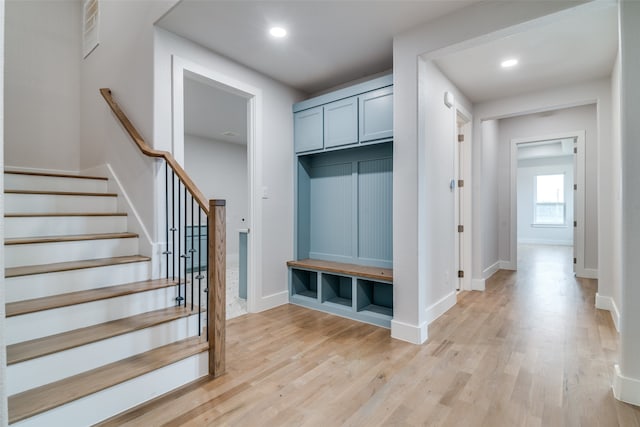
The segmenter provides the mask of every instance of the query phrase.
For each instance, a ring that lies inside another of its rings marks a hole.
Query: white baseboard
[[[456,305],[456,293],[457,292],[453,291],[448,294],[435,303],[425,309],[426,323],[429,324],[431,323],[451,308]]]
[[[248,311],[254,313],[263,311],[267,310],[289,303],[288,291],[287,290],[280,292],[276,293],[266,296],[256,298],[255,304],[248,308]]]
[[[579,270],[578,268],[576,271],[576,276],[582,278],[594,279],[598,279],[598,269],[593,269],[586,268]]]
[[[517,266],[514,262],[502,260],[500,261],[499,262],[499,268],[503,270],[510,270],[515,271],[517,270]]]
[[[419,345],[425,342],[428,337],[428,324],[426,321],[420,325],[413,325],[395,320],[391,320],[391,337],[400,340]]]
[[[616,399],[633,405],[640,406],[640,380],[623,376],[617,363],[614,367],[614,375],[612,387],[614,396]]]
[[[496,261],[495,263],[483,270],[482,276],[485,280],[489,278],[494,274],[500,269],[500,261]]]
[[[573,240],[565,240],[543,239],[519,239],[517,243],[520,244],[544,245],[565,246],[573,246],[574,243]]]
[[[620,315],[614,299],[608,296],[603,296],[596,292],[595,301],[595,306],[596,308],[609,311],[615,326],[616,330],[619,332]]]
[[[485,279],[472,279],[471,284],[471,290],[481,291],[485,291],[485,287],[486,283]]]

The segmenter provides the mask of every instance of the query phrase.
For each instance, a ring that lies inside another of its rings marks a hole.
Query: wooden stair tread
[[[5,174],[23,175],[34,176],[48,177],[71,178],[86,179],[106,181],[109,179],[106,177],[93,176],[85,175],[78,175],[59,173],[38,172],[22,171],[4,171]]]
[[[195,306],[192,312],[190,306],[178,308],[174,306],[107,322],[19,343],[7,345],[7,365],[14,364],[99,341],[138,330],[147,328],[198,313],[199,308]]]
[[[131,294],[169,287],[177,284],[178,280],[162,279],[156,279],[111,286],[50,296],[14,302],[6,304],[6,317],[21,315],[41,311],[107,299]]]
[[[80,192],[58,191],[52,191],[30,190],[13,190],[7,189],[4,194],[15,194],[38,195],[50,195],[73,196],[86,196],[109,197],[117,197],[117,193],[93,192]]]
[[[71,235],[48,236],[42,237],[32,237],[10,238],[5,239],[5,245],[35,244],[36,243],[52,243],[77,241],[98,240],[118,239],[125,238],[134,238],[139,237],[137,233],[123,232],[118,233],[97,233],[93,234]]]
[[[302,259],[304,260],[292,261],[288,261],[287,266],[323,271],[333,273],[349,275],[360,277],[392,282],[393,280],[393,270],[384,268],[359,265],[319,260],[309,259]]]
[[[123,264],[150,261],[150,258],[142,255],[130,255],[126,256],[77,261],[35,265],[29,266],[11,267],[5,269],[5,278],[29,275],[33,275],[46,273],[59,272],[82,269],[109,266]]]
[[[14,423],[116,385],[202,352],[208,350],[208,344],[204,337],[193,337],[167,345],[65,379],[8,397],[9,415],[9,422]]]
[[[41,217],[96,217],[127,216],[127,213],[121,212],[116,213],[102,212],[92,212],[76,213],[72,212],[64,213],[53,212],[51,213],[15,213],[5,214],[5,218],[18,218]]]

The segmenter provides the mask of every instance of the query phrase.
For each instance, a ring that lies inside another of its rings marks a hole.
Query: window
[[[534,225],[565,225],[565,206],[564,183],[564,174],[556,174],[552,175],[537,175],[535,178],[535,198]]]

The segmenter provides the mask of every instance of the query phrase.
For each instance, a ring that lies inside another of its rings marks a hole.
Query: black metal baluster
[[[200,232],[201,234],[201,224],[202,210],[203,209],[199,208],[198,217],[198,230],[199,234],[198,239],[198,277],[197,275],[198,283],[198,307],[199,311],[198,316],[198,331],[199,337],[201,334],[201,308],[202,304],[201,297],[202,290],[201,286],[201,282],[203,278],[202,274],[202,270],[201,243]]]
[[[184,305],[186,308],[187,300],[186,302],[187,290],[187,265],[189,257],[187,254],[187,239],[188,241],[187,232],[187,209],[188,205],[187,200],[187,189],[185,184],[184,186],[184,220],[185,226],[184,231],[185,229],[184,238],[184,278],[184,293],[183,291],[184,299]]]
[[[178,196],[178,200],[176,205],[178,212],[178,252],[175,254],[179,254],[178,259],[178,296],[176,299],[177,305],[180,306],[183,300],[182,293],[181,280],[182,262],[181,245],[182,239],[181,235],[182,229],[181,202],[181,195],[180,186],[182,182],[178,180],[178,190],[177,192]]]
[[[191,238],[191,247],[190,251],[191,261],[191,282],[190,286],[191,290],[191,309],[193,312],[194,306],[194,264],[195,258],[194,237],[194,231],[195,227],[194,220],[194,199],[192,194],[191,199],[191,231],[192,229]],[[200,231],[198,228],[198,238]]]
[[[170,255],[169,246],[169,211],[168,176],[168,164],[165,160],[165,226],[165,241],[166,247],[163,253],[166,257],[165,267],[166,269],[166,278],[168,281],[169,275],[169,253]]]
[[[172,190],[171,194],[172,216],[172,228],[171,226],[172,235],[172,280],[175,280],[175,253],[176,255],[175,246],[175,234],[176,230],[175,223],[175,171],[172,170]]]

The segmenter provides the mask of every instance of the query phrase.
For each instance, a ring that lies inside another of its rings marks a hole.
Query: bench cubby
[[[296,304],[388,328],[393,317],[393,271],[389,269],[326,261],[307,259],[298,261],[288,261],[290,280],[290,302]]]

